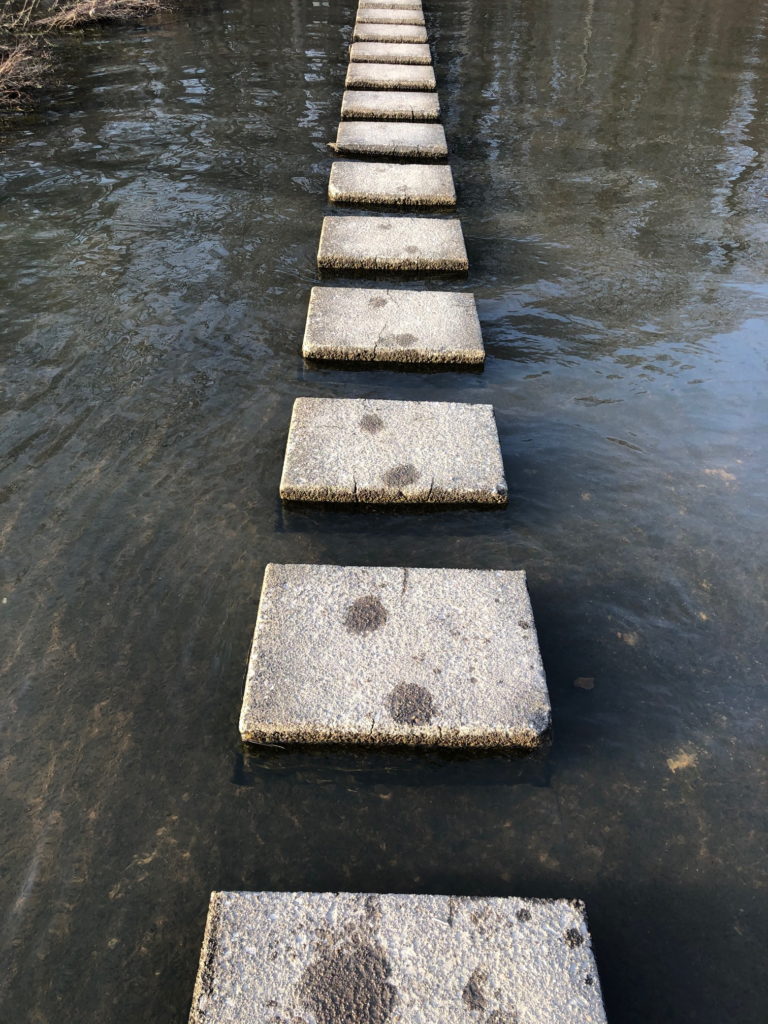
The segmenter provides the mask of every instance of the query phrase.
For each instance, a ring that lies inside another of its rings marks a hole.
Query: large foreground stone
[[[436,87],[435,75],[431,66],[396,63],[391,64],[377,63],[362,63],[350,62],[344,86],[348,89],[405,90],[420,91],[433,91]]]
[[[332,146],[336,152],[353,155],[435,158],[447,157],[448,151],[444,127],[439,124],[403,122],[392,122],[344,121],[339,124],[336,141]]]
[[[350,61],[368,63],[430,65],[432,61],[429,45],[422,43],[395,43],[355,42],[350,45]]]
[[[392,895],[336,893],[213,892],[211,898],[189,1024],[606,1024],[584,905],[580,901],[424,895]]]
[[[258,743],[424,745],[460,748],[529,749],[541,745],[550,727],[550,705],[523,571],[499,571],[271,564],[266,569],[240,720],[241,738]]]
[[[427,43],[427,30],[422,26],[375,24],[356,22],[353,32],[353,42],[412,43]]]
[[[312,359],[422,363],[483,364],[484,349],[474,297],[468,293],[441,291],[421,291],[354,288],[314,287],[311,292],[302,352],[305,358]]]
[[[422,217],[337,216],[324,218],[319,244],[317,262],[320,270],[349,271],[374,270],[408,272],[422,272],[443,271],[451,273],[462,273],[468,271],[468,261],[459,219],[449,219]]]
[[[402,206],[451,207],[456,206],[456,196],[451,169],[447,165],[379,163],[360,161],[333,162],[330,174],[328,196],[332,202],[360,203]]]
[[[440,114],[439,101],[435,92],[418,91],[369,90],[346,90],[343,94],[341,110],[341,119],[346,120],[387,120],[423,122],[438,121]]]
[[[358,24],[368,23],[379,24],[414,25],[423,26],[425,22],[423,13],[420,9],[400,8],[394,10],[390,9],[359,7],[356,19]]]
[[[493,410],[490,405],[437,402],[390,401],[354,399],[298,398],[294,404],[279,493],[283,499],[314,502],[447,504],[468,503],[487,505],[507,504],[507,491]]]

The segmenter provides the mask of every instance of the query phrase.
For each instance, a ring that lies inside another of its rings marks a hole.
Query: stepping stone
[[[544,744],[550,728],[550,704],[523,571],[269,564],[266,569],[240,719],[242,740],[257,743],[420,745],[457,748],[532,749]]]
[[[492,405],[351,399],[297,398],[294,404],[280,486],[281,499],[297,501],[385,504],[397,503],[506,505],[507,490]]]
[[[424,43],[397,43],[355,42],[350,45],[350,58],[351,62],[430,65],[432,61],[430,47]]]
[[[388,9],[413,9],[422,10],[422,5],[421,0],[360,0],[359,9],[375,8]]]
[[[343,93],[341,112],[341,120],[393,120],[423,122],[438,121],[440,114],[439,102],[436,93],[411,91],[371,90],[348,90]]]
[[[348,68],[345,84],[346,89],[413,90],[434,90],[437,86],[432,66],[374,63],[357,63],[351,62]]]
[[[361,23],[357,22],[353,31],[353,42],[407,43],[425,44],[427,40],[427,33],[425,28],[421,26],[394,25]]]
[[[368,122],[346,121],[338,126],[336,142],[331,146],[335,151],[343,154],[400,157],[443,158],[449,155],[444,128],[440,124],[395,122]]]
[[[314,359],[422,363],[471,364],[481,365],[484,360],[484,349],[479,320],[473,295],[469,293],[442,291],[421,291],[353,288],[315,287],[311,291],[302,352],[304,358]]]
[[[606,1019],[584,906],[579,900],[352,893],[212,892],[189,1024],[300,1024],[568,1024],[605,1024]]]
[[[360,24],[383,24],[406,25],[416,25],[423,26],[425,22],[424,16],[421,10],[403,8],[394,10],[382,9],[372,9],[363,7],[358,10],[356,21]]]
[[[468,271],[468,261],[459,219],[400,216],[389,217],[371,216],[337,216],[324,218],[319,244],[317,260],[319,269],[331,271],[405,271],[464,273]]]
[[[329,182],[328,197],[333,202],[378,204],[404,206],[455,207],[456,197],[451,168],[447,166],[346,161],[332,163]]]

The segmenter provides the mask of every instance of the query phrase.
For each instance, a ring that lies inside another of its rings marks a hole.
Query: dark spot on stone
[[[390,335],[385,338],[386,344],[393,345],[398,345],[404,347],[409,347],[417,343],[418,339],[415,335],[408,333],[402,333],[404,334]]]
[[[414,683],[400,683],[391,691],[389,702],[390,712],[394,720],[400,724],[421,725],[429,723],[436,712],[432,695],[426,688]]]
[[[575,928],[570,928],[565,933],[565,941],[569,948],[576,948],[584,943],[584,938],[580,931]]]
[[[387,305],[388,299],[383,297],[374,297],[369,300],[369,306],[372,308],[381,308]]]
[[[531,624],[528,621],[524,620],[519,620],[518,624],[521,629],[525,630],[529,629]]]
[[[384,428],[385,424],[384,420],[376,414],[368,413],[362,416],[359,422],[360,428],[365,432],[373,434],[377,433]]]
[[[418,246],[411,245],[405,247],[405,251],[409,253],[417,253],[420,251],[419,250]]]
[[[462,992],[462,998],[464,1002],[471,1011],[484,1012],[487,1005],[487,1000],[483,989],[483,985],[486,980],[486,974],[477,967],[470,977]]]
[[[340,947],[323,950],[304,971],[300,988],[302,1002],[313,1013],[318,1024],[385,1024],[392,1012],[396,999],[396,989],[388,980],[392,970],[382,948],[361,938],[353,938]]]
[[[413,464],[405,464],[397,466],[391,468],[384,473],[383,478],[384,482],[389,486],[401,488],[414,483],[418,480],[420,475]]]
[[[592,976],[593,975],[587,974],[589,975],[586,975],[584,980],[586,985],[590,986],[594,984],[594,980]]]
[[[486,1017],[485,1024],[519,1024],[519,1018],[516,1010],[512,1009],[503,1012],[498,1010],[494,1011]]]
[[[358,634],[367,634],[375,631],[385,624],[388,618],[387,610],[376,595],[367,595],[358,599],[348,606],[343,623],[349,631]]]
[[[379,221],[377,225],[378,229],[382,231],[388,231],[392,229],[392,225],[388,223]]]
[[[522,922],[526,922],[531,920],[531,912],[526,908],[520,908],[516,913],[518,920]]]

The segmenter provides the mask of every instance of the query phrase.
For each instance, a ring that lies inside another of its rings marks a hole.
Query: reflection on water
[[[611,1023],[765,1021],[762,981],[764,714],[765,476],[768,205],[768,12],[762,0],[639,0],[635,2],[455,0],[426,5],[438,52],[437,73],[489,360],[484,374],[364,372],[304,366],[298,356],[340,100],[352,3],[234,3],[223,10],[196,8],[144,29],[92,38],[49,113],[6,138],[0,229],[5,243],[3,306],[3,644],[0,1018],[22,1021],[183,1021],[188,1008],[209,890],[213,888],[331,888],[584,897],[588,902]],[[269,560],[527,568],[554,703],[555,743],[546,761],[307,753],[244,755],[236,739],[239,699],[263,566]],[[280,509],[276,492],[291,402],[296,394],[492,401],[497,409],[512,500],[508,511],[416,514]]]

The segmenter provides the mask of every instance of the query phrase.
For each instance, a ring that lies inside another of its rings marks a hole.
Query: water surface
[[[586,900],[611,1024],[765,1022],[765,672],[768,379],[768,9],[763,1],[444,0],[426,5],[465,233],[489,358],[483,374],[307,368],[299,353],[343,81],[352,3],[234,2],[190,7],[147,26],[89,37],[47,111],[4,137],[3,256],[2,695],[0,878],[0,1019],[33,1022],[184,1022],[211,888],[332,889],[580,897]],[[236,717],[264,563],[278,560],[527,569],[554,708],[554,746],[547,760],[273,752],[246,757],[238,742]],[[276,494],[291,403],[296,395],[484,401],[496,407],[512,501],[506,511],[382,512],[282,509]]]

